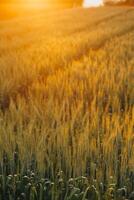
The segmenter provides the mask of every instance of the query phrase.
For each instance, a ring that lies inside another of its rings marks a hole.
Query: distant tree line
[[[126,0],[125,3],[130,5],[134,5],[134,0]]]
[[[120,6],[118,5],[122,6],[125,5],[129,5],[134,6],[134,0],[123,0],[117,1],[119,0],[115,1],[117,0],[104,0],[104,5],[108,5],[109,7],[109,5],[114,6]]]

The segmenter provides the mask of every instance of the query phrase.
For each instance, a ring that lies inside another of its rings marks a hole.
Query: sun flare
[[[102,6],[103,5],[103,1],[101,0],[84,0],[83,7],[93,7]]]

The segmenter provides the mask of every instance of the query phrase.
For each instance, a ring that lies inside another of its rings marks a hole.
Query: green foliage
[[[13,173],[14,174],[9,174],[1,173],[0,178],[0,200],[124,200],[128,198],[131,200],[133,199],[133,191],[128,189],[126,186],[119,188],[116,187],[116,182],[111,183],[111,178],[108,179],[110,184],[106,186],[108,190],[104,191],[103,183],[98,180],[93,180],[83,176],[67,179],[64,175],[62,171],[58,172],[53,183],[49,178],[47,178],[36,169],[30,170],[30,164],[28,169],[23,169],[24,171],[20,170],[17,174]],[[1,163],[3,166],[3,170],[7,164],[9,169],[17,167],[15,163],[11,163],[9,159],[8,163]],[[18,161],[22,164],[20,159],[18,154]],[[5,152],[3,156],[5,157]],[[125,180],[124,184],[127,181]],[[134,174],[130,174],[133,175],[134,177]]]

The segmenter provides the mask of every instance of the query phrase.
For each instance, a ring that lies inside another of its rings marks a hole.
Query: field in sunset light
[[[12,5],[10,8],[0,7],[0,127],[0,200],[113,200],[134,200],[134,80],[134,8],[128,7],[114,7],[105,6],[94,8],[66,8],[61,6],[60,8],[53,7],[53,8],[39,6],[31,8],[25,7],[18,8]]]

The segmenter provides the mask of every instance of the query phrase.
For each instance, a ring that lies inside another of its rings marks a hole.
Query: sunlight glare
[[[84,0],[83,7],[86,7],[84,8],[89,7],[95,7],[102,6],[103,5],[103,1],[101,0]]]

